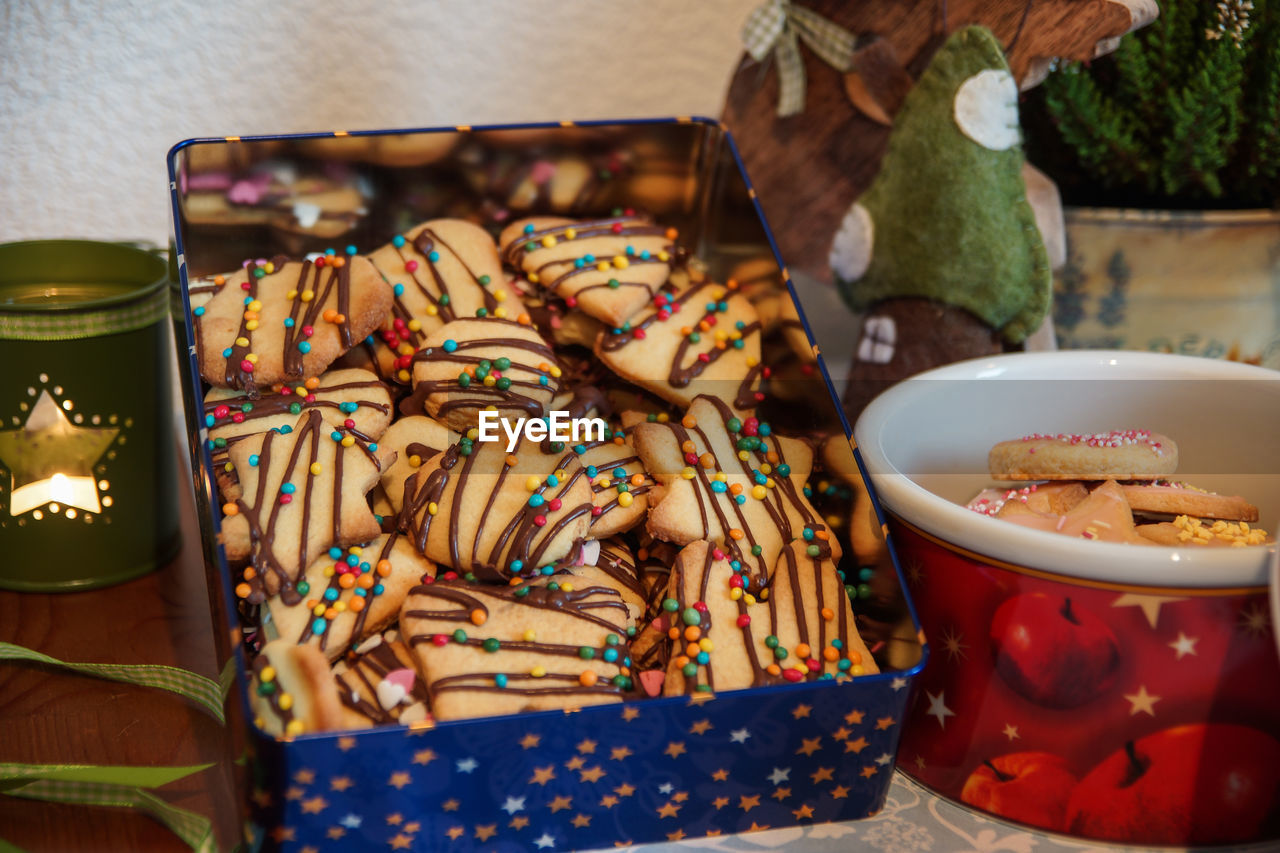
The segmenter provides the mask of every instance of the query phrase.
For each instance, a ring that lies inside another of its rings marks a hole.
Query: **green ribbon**
[[[0,794],[50,802],[131,808],[143,812],[167,827],[196,853],[216,853],[212,823],[206,817],[168,803],[146,790],[163,786],[208,769],[212,764],[171,767],[25,764],[0,762]],[[149,664],[133,665],[69,663],[15,644],[0,642],[0,660],[34,663],[119,682],[162,689],[191,700],[221,723],[225,724],[224,702],[235,680],[235,658],[229,659],[217,681],[180,668]],[[0,838],[0,853],[24,853],[20,848]]]
[[[184,697],[196,703],[220,723],[225,724],[224,697],[234,681],[233,658],[221,675],[219,681],[176,667],[149,664],[129,665],[82,663],[69,663],[21,646],[0,641],[0,661],[6,660],[30,662],[65,669],[76,673],[94,676],[110,680],[166,690]]]
[[[742,38],[748,53],[755,61],[762,62],[772,53],[777,57],[779,80],[778,116],[785,117],[803,112],[806,90],[806,79],[799,44],[801,40],[826,63],[842,73],[851,70],[856,38],[852,33],[809,9],[794,5],[787,0],[768,0],[749,15],[743,29]]]
[[[211,821],[206,817],[173,805],[146,790],[195,774],[214,765],[209,764],[186,767],[108,767],[0,764],[0,793],[33,800],[73,804],[133,808],[151,816],[169,829],[197,853],[215,853],[216,849]],[[0,840],[0,853],[21,850],[11,843]],[[8,787],[13,779],[20,780],[16,786]],[[98,781],[101,779],[117,779],[133,781]]]

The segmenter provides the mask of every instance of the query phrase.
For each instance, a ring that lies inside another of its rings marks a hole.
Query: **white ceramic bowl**
[[[890,388],[870,404],[856,423],[855,438],[878,496],[887,509],[939,539],[992,558],[1078,578],[1117,583],[1171,587],[1238,587],[1267,585],[1270,548],[1147,547],[1082,540],[1021,527],[968,511],[963,504],[993,481],[987,470],[987,453],[995,442],[1034,433],[1091,432],[1137,427],[1163,433],[1177,441],[1180,457],[1176,478],[1224,494],[1241,494],[1260,508],[1259,524],[1274,536],[1280,517],[1280,373],[1244,364],[1174,355],[1121,351],[1066,351],[1007,355],[967,361],[929,371]]]

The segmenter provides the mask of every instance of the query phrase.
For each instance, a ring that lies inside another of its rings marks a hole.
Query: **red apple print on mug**
[[[995,668],[1006,684],[1021,696],[1040,706],[1056,709],[1076,708],[1096,698],[1113,685],[1119,662],[1119,649],[1115,636],[1105,622],[1069,597],[1039,593],[1028,593],[1012,596],[996,610],[990,629]]]

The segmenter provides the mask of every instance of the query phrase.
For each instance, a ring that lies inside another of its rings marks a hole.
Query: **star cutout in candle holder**
[[[24,425],[15,429],[0,431],[0,462],[10,471],[9,515],[18,516],[51,502],[91,513],[101,513],[105,501],[100,498],[98,481],[94,475],[94,467],[121,432],[118,427],[89,427],[74,425],[46,388],[42,390]]]

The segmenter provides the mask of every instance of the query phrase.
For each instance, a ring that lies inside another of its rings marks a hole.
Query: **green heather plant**
[[[1122,199],[1157,206],[1162,199],[1180,203],[1271,207],[1280,201],[1280,0],[1160,0],[1160,15],[1152,25],[1124,37],[1114,56],[1088,63],[1064,63],[1044,82],[1044,110],[1092,188]],[[1066,153],[1055,143],[1057,158]]]

